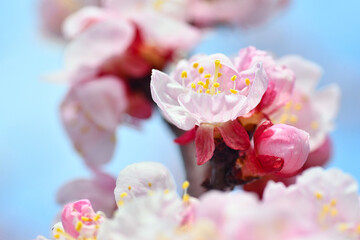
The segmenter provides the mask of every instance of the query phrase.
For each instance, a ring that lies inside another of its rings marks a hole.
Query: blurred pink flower
[[[82,199],[87,199],[91,202],[93,207],[95,211],[99,211],[104,212],[107,217],[112,217],[113,213],[116,209],[116,203],[114,197],[114,190],[116,182],[115,178],[107,174],[95,170],[93,179],[79,179],[73,180],[69,182],[64,185],[59,189],[57,194],[56,199],[59,204],[64,205],[77,200]]]
[[[108,162],[111,158],[113,154],[116,140],[115,131],[118,124],[121,120],[123,114],[128,107],[125,88],[121,80],[111,76],[105,76],[89,81],[80,81],[74,84],[61,106],[61,115],[63,123],[73,143],[75,148],[84,159],[87,165],[93,167],[97,167]]]
[[[104,221],[104,217],[99,213],[95,213],[91,205],[90,201],[86,200],[79,200],[79,201],[65,205],[64,209],[63,209],[61,222],[65,232],[70,235],[76,239],[83,238],[92,238],[97,235],[97,232],[100,224]]]
[[[211,1],[203,0],[189,0],[188,8],[190,20],[197,25],[204,26],[209,26],[224,23],[229,23],[243,26],[244,27],[261,24],[287,5],[288,0],[256,0],[258,1],[250,0],[215,0]]]
[[[100,6],[100,0],[40,0],[39,6],[40,22],[45,33],[45,34],[57,37],[62,37],[62,25],[65,19],[72,13],[86,6]]]
[[[360,210],[358,190],[358,184],[352,177],[336,169],[332,169],[326,171],[319,167],[315,167],[305,171],[302,175],[298,177],[295,184],[287,188],[281,183],[271,183],[266,187],[264,195],[264,202],[270,204],[277,201],[280,205],[284,202],[291,202],[294,209],[299,209],[297,212],[298,216],[308,220],[314,231],[328,231],[335,235],[339,233],[343,234],[343,236],[354,237],[349,239],[358,239],[359,236]]]
[[[257,110],[269,115],[283,106],[289,101],[293,92],[294,87],[295,83],[295,77],[294,72],[284,65],[276,63],[274,59],[269,54],[264,51],[258,50],[254,47],[249,47],[242,49],[239,53],[239,55],[236,59],[236,66],[238,71],[242,71],[250,68],[259,62],[263,64],[263,67],[268,77],[269,81],[268,87],[261,101],[257,107]]]
[[[322,74],[321,68],[317,65],[298,56],[287,56],[279,59],[278,63],[285,65],[294,71],[296,76],[296,81],[295,90],[289,102],[280,110],[270,116],[274,123],[284,123],[292,125],[309,133],[310,135],[310,147],[311,151],[315,150],[323,144],[328,134],[333,128],[333,120],[336,116],[339,108],[340,98],[340,90],[338,86],[334,84],[328,86],[319,91],[315,92],[315,88]]]

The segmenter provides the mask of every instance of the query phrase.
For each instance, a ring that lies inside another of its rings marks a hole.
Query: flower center
[[[244,89],[239,86],[239,76],[234,74],[230,77],[221,70],[224,70],[220,60],[214,60],[214,73],[212,74],[205,72],[205,68],[201,66],[198,62],[193,63],[192,66],[196,71],[192,71],[192,77],[195,79],[188,79],[189,75],[187,71],[183,71],[181,74],[182,84],[184,86],[190,86],[192,90],[198,93],[203,93],[211,95],[214,95],[222,93],[238,94]],[[251,83],[250,78],[245,78],[244,82],[246,87],[250,87]],[[228,84],[229,80],[233,84]]]

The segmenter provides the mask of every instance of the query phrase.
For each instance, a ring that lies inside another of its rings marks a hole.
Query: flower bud
[[[99,213],[95,213],[93,209],[89,200],[79,200],[79,201],[67,204],[64,208],[61,216],[63,228],[64,228],[65,232],[76,238],[81,237],[87,237],[96,236],[96,231],[97,233],[98,226],[104,219],[103,215]]]
[[[279,175],[286,176],[291,176],[297,173],[301,168],[304,164],[308,156],[310,150],[309,143],[309,134],[306,132],[297,128],[288,125],[282,124],[276,124],[278,125],[273,125],[260,132],[255,133],[255,148],[258,156],[270,156],[279,158],[283,159],[284,163],[282,169],[278,173]],[[260,128],[256,131],[260,131],[264,128]]]

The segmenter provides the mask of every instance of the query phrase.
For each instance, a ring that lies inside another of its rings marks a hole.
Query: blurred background
[[[55,202],[55,195],[58,188],[69,180],[91,176],[79,157],[74,151],[61,125],[58,113],[58,107],[67,90],[66,86],[46,82],[43,77],[47,73],[61,68],[63,47],[46,39],[40,34],[37,16],[37,0],[7,1],[0,1],[0,216],[0,239],[33,239],[40,234],[48,236],[55,216],[61,208]],[[268,50],[279,56],[290,54],[298,54],[321,65],[325,71],[320,86],[335,82],[339,84],[342,90],[342,98],[341,109],[336,122],[336,129],[332,134],[334,145],[334,154],[331,166],[340,168],[351,174],[360,182],[360,136],[359,120],[360,114],[360,20],[359,14],[360,1],[354,0],[337,1],[333,0],[302,0],[292,2],[289,8],[264,25],[255,28],[238,30],[230,28],[222,28],[208,35],[194,52],[209,53],[221,52],[234,55],[242,46],[253,45],[260,49]],[[118,131],[118,146],[114,159],[105,169],[115,175],[129,163],[141,161],[159,161],[165,163],[172,171],[179,182],[183,180],[183,171],[178,149],[172,141],[172,134],[162,121],[158,113],[155,113],[151,120],[143,123],[141,131],[121,126]]]

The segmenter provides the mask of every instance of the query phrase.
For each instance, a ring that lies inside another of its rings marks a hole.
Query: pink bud
[[[63,228],[67,233],[76,238],[80,236],[89,236],[94,235],[97,230],[98,226],[103,220],[103,216],[95,213],[93,209],[89,200],[79,200],[79,201],[67,204],[64,208],[61,216]]]
[[[304,164],[308,156],[310,150],[309,143],[309,134],[306,132],[295,127],[283,124],[277,124],[269,127],[264,130],[263,128],[259,128],[255,134],[255,147],[258,157],[262,155],[275,157],[283,159],[284,163],[283,168],[277,173],[283,176],[291,176],[295,174]],[[258,132],[263,130],[263,133]]]

